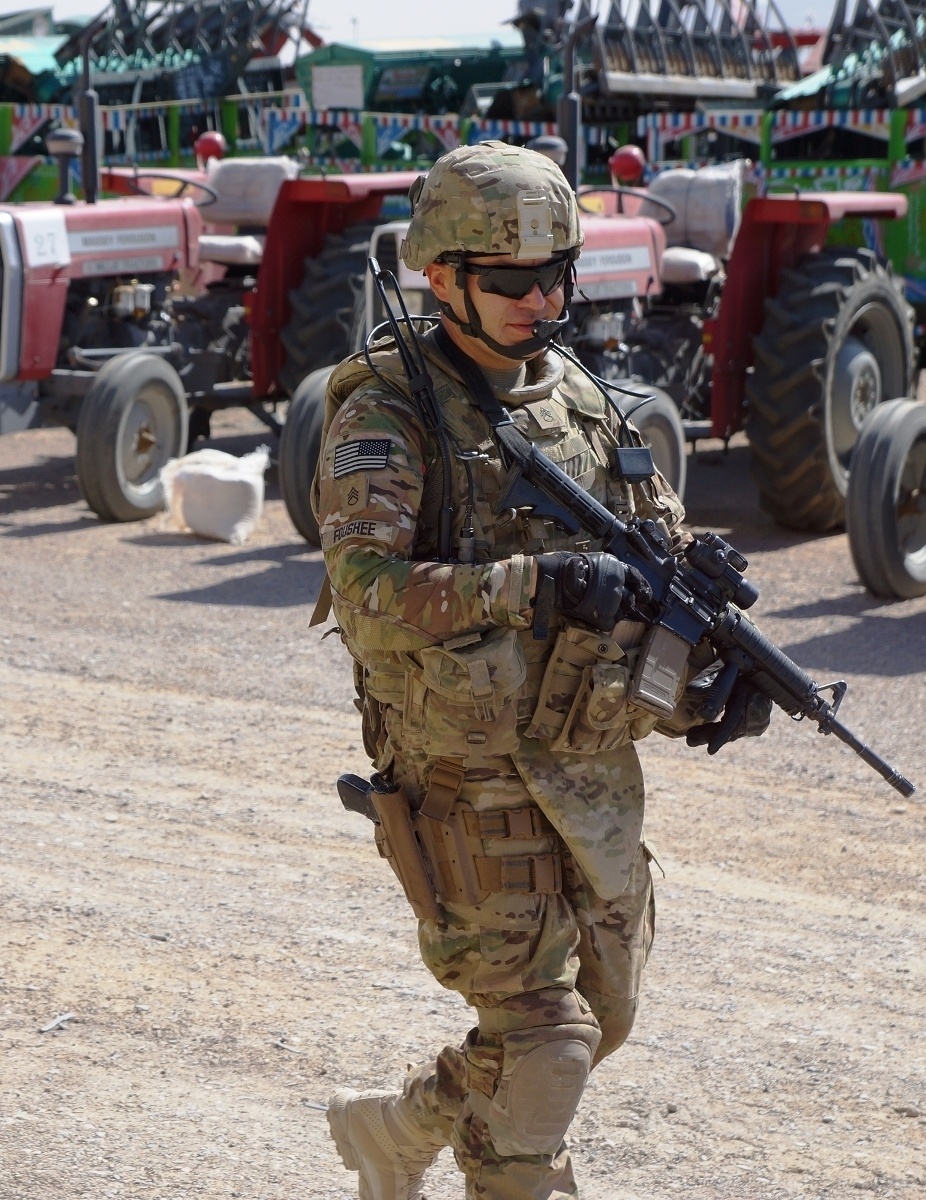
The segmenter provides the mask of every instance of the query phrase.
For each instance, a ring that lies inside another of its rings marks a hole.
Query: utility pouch
[[[373,660],[363,665],[355,662],[355,677],[359,668],[361,678],[357,686],[358,693],[363,696],[361,730],[364,749],[377,770],[382,770],[390,759],[391,753],[388,742],[385,714],[389,706],[401,710],[405,685],[405,671],[400,664]]]
[[[630,688],[630,698],[635,705],[659,717],[672,716],[685,684],[687,662],[692,648],[685,640],[661,626],[653,626],[646,633],[639,653]]]
[[[627,705],[633,665],[628,654],[611,636],[568,625],[558,636],[544,674],[536,708],[524,736],[546,740],[556,752],[593,753],[614,748],[631,740],[634,735],[634,722],[641,714]]]
[[[551,894],[562,890],[562,856],[558,850],[548,853],[514,853],[502,856],[485,856],[484,839],[509,839],[521,843],[545,837],[556,837],[556,831],[538,808],[529,805],[518,809],[478,812],[466,803],[457,802],[444,820],[437,820],[419,813],[415,819],[415,826],[431,865],[437,891],[441,899],[467,905],[482,903],[491,892],[507,892]]]
[[[402,730],[412,744],[416,744],[428,755],[470,761],[516,752],[518,746],[517,723],[517,695],[526,677],[526,663],[515,629],[497,629],[484,634],[468,634],[419,651],[416,657],[420,665],[407,670]]]
[[[424,855],[413,825],[410,806],[405,790],[398,786],[390,791],[372,789],[370,798],[379,820],[374,834],[379,855],[386,859],[399,881],[416,917],[420,919],[437,919],[440,915]]]

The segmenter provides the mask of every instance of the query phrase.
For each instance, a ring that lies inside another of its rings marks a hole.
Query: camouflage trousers
[[[552,1153],[525,1153],[510,1145],[496,1146],[487,1119],[487,1107],[504,1095],[516,1064],[532,1050],[553,1043],[589,1046],[593,1067],[625,1041],[634,1023],[643,970],[654,935],[654,904],[648,852],[641,843],[624,892],[608,902],[597,895],[567,854],[563,893],[547,895],[492,894],[476,907],[445,903],[441,920],[419,922],[419,940],[423,961],[442,985],[458,992],[476,1010],[478,1022],[461,1047],[446,1046],[434,1059],[408,1072],[403,1091],[408,1116],[423,1129],[452,1147],[458,1167],[466,1178],[466,1200],[559,1200],[579,1196],[569,1155],[562,1139]],[[533,1118],[542,1126],[549,1088],[536,1088]]]

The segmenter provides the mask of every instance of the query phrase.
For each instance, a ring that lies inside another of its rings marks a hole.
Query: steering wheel
[[[602,187],[590,185],[577,192],[577,203],[581,211],[592,213],[597,211],[582,203],[582,194],[611,193],[618,196],[617,212],[623,214],[623,206],[621,198],[626,195],[638,198],[656,206],[663,211],[652,218],[665,227],[677,219],[677,211],[671,203],[642,189],[620,186],[608,186]]]
[[[204,194],[205,198],[198,200],[194,198],[193,203],[196,208],[205,208],[217,202],[218,195],[214,188],[205,183],[164,172],[154,171],[134,172],[131,181],[134,183],[142,179],[165,180],[179,184],[178,190],[166,198],[175,199],[185,195],[188,189],[194,189]],[[139,187],[137,190],[139,194],[146,194]]]

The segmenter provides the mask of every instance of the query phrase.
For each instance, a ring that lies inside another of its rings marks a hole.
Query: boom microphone
[[[548,320],[535,322],[532,327],[532,336],[547,341],[552,340],[568,323],[569,319],[568,314],[561,319],[557,320]]]

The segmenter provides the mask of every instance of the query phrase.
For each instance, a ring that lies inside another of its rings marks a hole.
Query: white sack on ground
[[[240,545],[245,541],[261,516],[264,496],[264,475],[270,460],[269,447],[263,446],[241,458],[213,449],[203,449],[168,462],[160,473],[168,517],[166,527]]]

